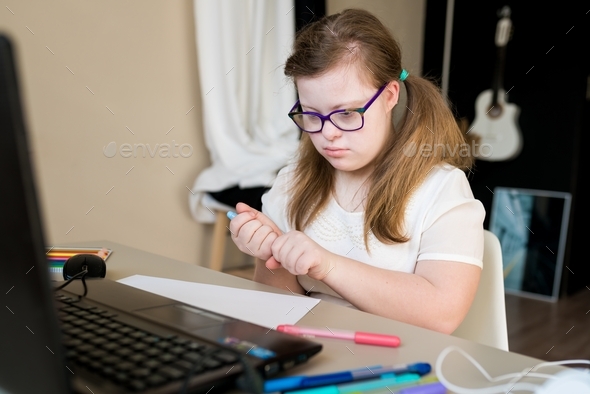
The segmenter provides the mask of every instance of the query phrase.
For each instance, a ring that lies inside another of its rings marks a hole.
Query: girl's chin
[[[333,168],[340,171],[349,172],[353,172],[358,170],[359,166],[355,165],[349,161],[336,158],[334,158],[326,157],[326,160],[331,164]]]

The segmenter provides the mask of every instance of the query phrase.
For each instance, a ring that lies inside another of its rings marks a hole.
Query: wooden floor
[[[573,359],[581,359],[590,360],[590,289],[585,289],[569,297],[561,299],[556,302],[543,301],[514,295],[506,295],[506,310],[510,351],[549,361],[557,361]],[[253,278],[253,267],[244,267],[225,271],[226,273],[249,279]]]
[[[556,361],[572,359],[590,359],[590,289],[585,288],[573,295],[555,302],[540,301],[513,295],[506,295],[506,302],[509,344],[510,351],[516,352],[549,361]]]

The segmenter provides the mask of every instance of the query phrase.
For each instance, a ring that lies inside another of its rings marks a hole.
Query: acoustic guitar
[[[503,77],[506,54],[506,46],[511,37],[512,27],[510,16],[511,10],[506,6],[499,11],[500,18],[496,25],[495,43],[497,50],[497,55],[492,84],[492,88],[481,92],[476,99],[475,106],[476,113],[474,121],[469,129],[468,133],[472,133],[479,137],[478,148],[474,153],[475,157],[480,160],[491,161],[503,161],[515,158],[522,151],[522,134],[518,124],[520,110],[518,106],[507,101],[507,93],[503,87]]]

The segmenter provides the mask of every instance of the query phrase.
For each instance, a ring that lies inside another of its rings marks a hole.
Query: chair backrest
[[[508,339],[505,300],[503,269],[501,246],[499,240],[495,234],[488,230],[484,230],[484,246],[483,267],[479,286],[473,303],[466,317],[452,335],[508,351]]]

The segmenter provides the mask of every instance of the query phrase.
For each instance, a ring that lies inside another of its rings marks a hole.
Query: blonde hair
[[[391,125],[391,131],[380,153],[375,159],[374,170],[368,179],[368,193],[364,218],[365,245],[368,251],[368,235],[371,230],[379,241],[388,244],[408,242],[404,227],[405,209],[413,190],[421,184],[434,166],[445,163],[464,169],[473,166],[472,153],[447,155],[444,147],[465,147],[467,141],[460,130],[451,108],[434,82],[422,77],[409,75],[404,83],[407,93],[407,111],[397,126]],[[402,69],[401,53],[399,45],[379,19],[367,11],[356,9],[347,9],[340,13],[325,17],[304,27],[296,36],[292,53],[285,64],[285,74],[296,83],[298,77],[319,77],[343,64],[355,65],[358,70],[366,70],[365,75],[376,89],[391,81],[398,80]],[[329,201],[334,185],[334,169],[315,148],[308,134],[303,133],[298,152],[288,207],[288,217],[294,228],[300,231],[308,226]],[[415,148],[424,146],[443,147],[442,153],[436,148],[426,157],[415,154]]]

